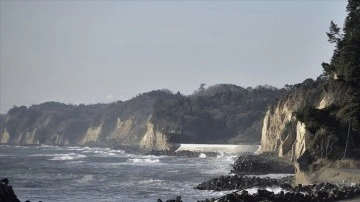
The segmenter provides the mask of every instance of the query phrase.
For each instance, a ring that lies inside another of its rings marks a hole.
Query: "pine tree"
[[[352,122],[355,129],[360,130],[360,65],[360,0],[349,0],[347,8],[348,15],[345,20],[344,29],[343,27],[344,36],[340,43],[341,43],[341,49],[339,49],[339,59],[340,63],[335,66],[335,71],[339,71],[343,72],[345,82],[349,85],[350,89],[350,97],[346,105],[346,112],[347,118]]]
[[[341,30],[332,20],[330,24],[329,31],[327,34],[329,43],[335,43],[335,48],[334,53],[331,59],[330,64],[326,63],[322,63],[323,70],[325,75],[336,75],[337,79],[344,81],[349,88],[349,96],[346,96],[346,104],[342,107],[345,114],[344,120],[351,122],[355,129],[360,131],[360,0],[349,0],[346,10],[347,10],[348,14],[345,20],[344,27],[341,34]]]

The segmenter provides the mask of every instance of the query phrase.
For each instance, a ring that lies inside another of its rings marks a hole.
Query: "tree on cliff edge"
[[[342,80],[349,86],[350,94],[343,109],[345,117],[344,118],[350,122],[351,122],[355,130],[360,130],[360,0],[348,0],[347,10],[348,14],[345,20],[343,31],[343,34],[340,33],[340,30],[335,23],[331,22],[329,31],[327,34],[329,38],[329,42],[336,44],[333,56],[331,60],[330,64],[324,63],[322,64],[325,74],[329,75],[332,74],[336,75],[338,79]]]

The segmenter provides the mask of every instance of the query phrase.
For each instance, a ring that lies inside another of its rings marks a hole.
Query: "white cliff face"
[[[56,134],[52,134],[51,136],[51,140],[52,139],[54,143],[50,143],[50,144],[61,145],[70,145],[69,142],[69,141],[64,135],[58,134],[54,133]]]
[[[38,142],[35,137],[36,135],[36,133],[37,129],[35,128],[31,131],[27,131],[23,138],[21,143],[24,144],[38,144]]]
[[[296,138],[294,143],[292,146],[292,160],[296,160],[297,159],[309,148],[310,140],[312,134],[307,130],[305,124],[299,121],[297,122],[296,131]]]
[[[301,104],[301,100],[292,98],[280,103],[277,107],[272,110],[268,110],[265,116],[262,131],[262,135],[261,144],[262,152],[278,152],[280,157],[287,157],[293,160],[295,160],[301,156],[309,146],[310,139],[311,135],[307,129],[304,123],[298,122],[296,124],[289,124],[297,119],[293,115],[296,110],[298,110]],[[315,108],[321,109],[326,107],[330,105],[334,100],[334,96],[331,94],[325,94],[321,100]]]
[[[153,123],[149,122],[147,124],[147,130],[144,136],[141,140],[140,142],[140,146],[147,149],[158,150],[170,150],[170,145],[168,141],[168,137],[163,133],[155,129],[155,127]]]
[[[265,116],[262,131],[261,148],[262,152],[277,152],[280,157],[285,157],[291,159],[294,163],[296,173],[295,176],[296,183],[300,183],[305,184],[309,183],[308,176],[309,178],[309,173],[301,169],[299,163],[296,161],[301,157],[306,156],[305,152],[309,149],[312,135],[307,129],[305,124],[299,121],[293,122],[297,119],[293,116],[294,112],[298,109],[301,104],[301,100],[299,99],[293,98],[281,103],[277,107],[272,110],[268,110]],[[325,93],[317,105],[315,105],[317,109],[322,109],[332,104],[335,98],[333,94]]]
[[[6,128],[5,128],[3,133],[0,134],[1,135],[0,142],[2,144],[8,144],[10,140],[10,136]]]
[[[323,97],[322,99],[316,108],[319,109],[323,109],[331,105],[335,100],[335,95],[331,93],[326,93]]]
[[[94,127],[88,128],[88,129],[84,137],[80,140],[79,144],[82,145],[84,145],[88,143],[96,143],[98,140],[98,138],[100,134],[102,128],[103,122],[99,125],[100,126]]]
[[[261,148],[263,152],[278,152],[280,157],[287,155],[291,149],[291,145],[292,145],[295,139],[293,134],[284,134],[285,129],[287,124],[291,122],[293,115],[293,113],[298,106],[292,104],[289,100],[283,104],[279,104],[276,108],[272,110],[268,110],[264,118],[263,127],[262,129]]]
[[[133,135],[132,132],[133,132],[134,124],[132,119],[130,119],[123,121],[119,118],[118,117],[116,126],[113,131],[108,137],[107,135],[107,140],[112,141],[112,140],[121,141],[126,139],[128,135]]]
[[[309,146],[311,139],[312,134],[306,129],[306,125],[298,120],[296,128],[296,139],[292,147],[292,153],[291,160],[294,161],[295,173],[295,180],[296,184],[308,184],[310,183],[309,176],[309,172],[305,171],[300,168],[300,164],[297,161],[305,152],[309,147]]]
[[[6,143],[19,144],[39,144],[38,140],[36,138],[36,133],[37,129],[35,127],[32,131],[26,130],[26,132],[25,133],[21,133],[16,136],[15,139],[11,140],[10,140]]]

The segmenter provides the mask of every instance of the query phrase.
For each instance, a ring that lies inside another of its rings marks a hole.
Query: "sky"
[[[141,93],[159,89],[167,89],[187,95],[193,93],[203,82],[209,86],[222,83],[235,84],[244,87],[268,84],[280,88],[287,84],[299,83],[308,78],[316,79],[322,72],[321,62],[328,62],[332,55],[334,46],[327,41],[326,33],[332,19],[337,25],[342,25],[346,16],[346,1],[338,0],[272,0],[190,1],[130,1],[120,0],[98,1],[73,0],[65,1],[38,0],[16,1],[0,0],[0,112],[5,113],[14,106],[39,104],[46,101],[55,101],[76,104],[108,103],[118,100],[127,100]]]

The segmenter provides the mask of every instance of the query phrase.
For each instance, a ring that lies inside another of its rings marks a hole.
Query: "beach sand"
[[[327,167],[319,170],[316,172],[311,174],[310,177],[310,181],[313,183],[321,183],[326,182],[340,184],[344,184],[350,186],[355,184],[356,183],[360,183],[360,169],[353,169],[335,168],[331,168]],[[360,202],[360,196],[350,199],[341,200],[341,202]]]
[[[360,183],[360,169],[355,169],[335,168],[331,168],[327,167],[319,170],[314,173],[313,172],[310,176],[310,181],[314,183],[320,183],[325,182],[342,184],[351,185],[355,183]]]

